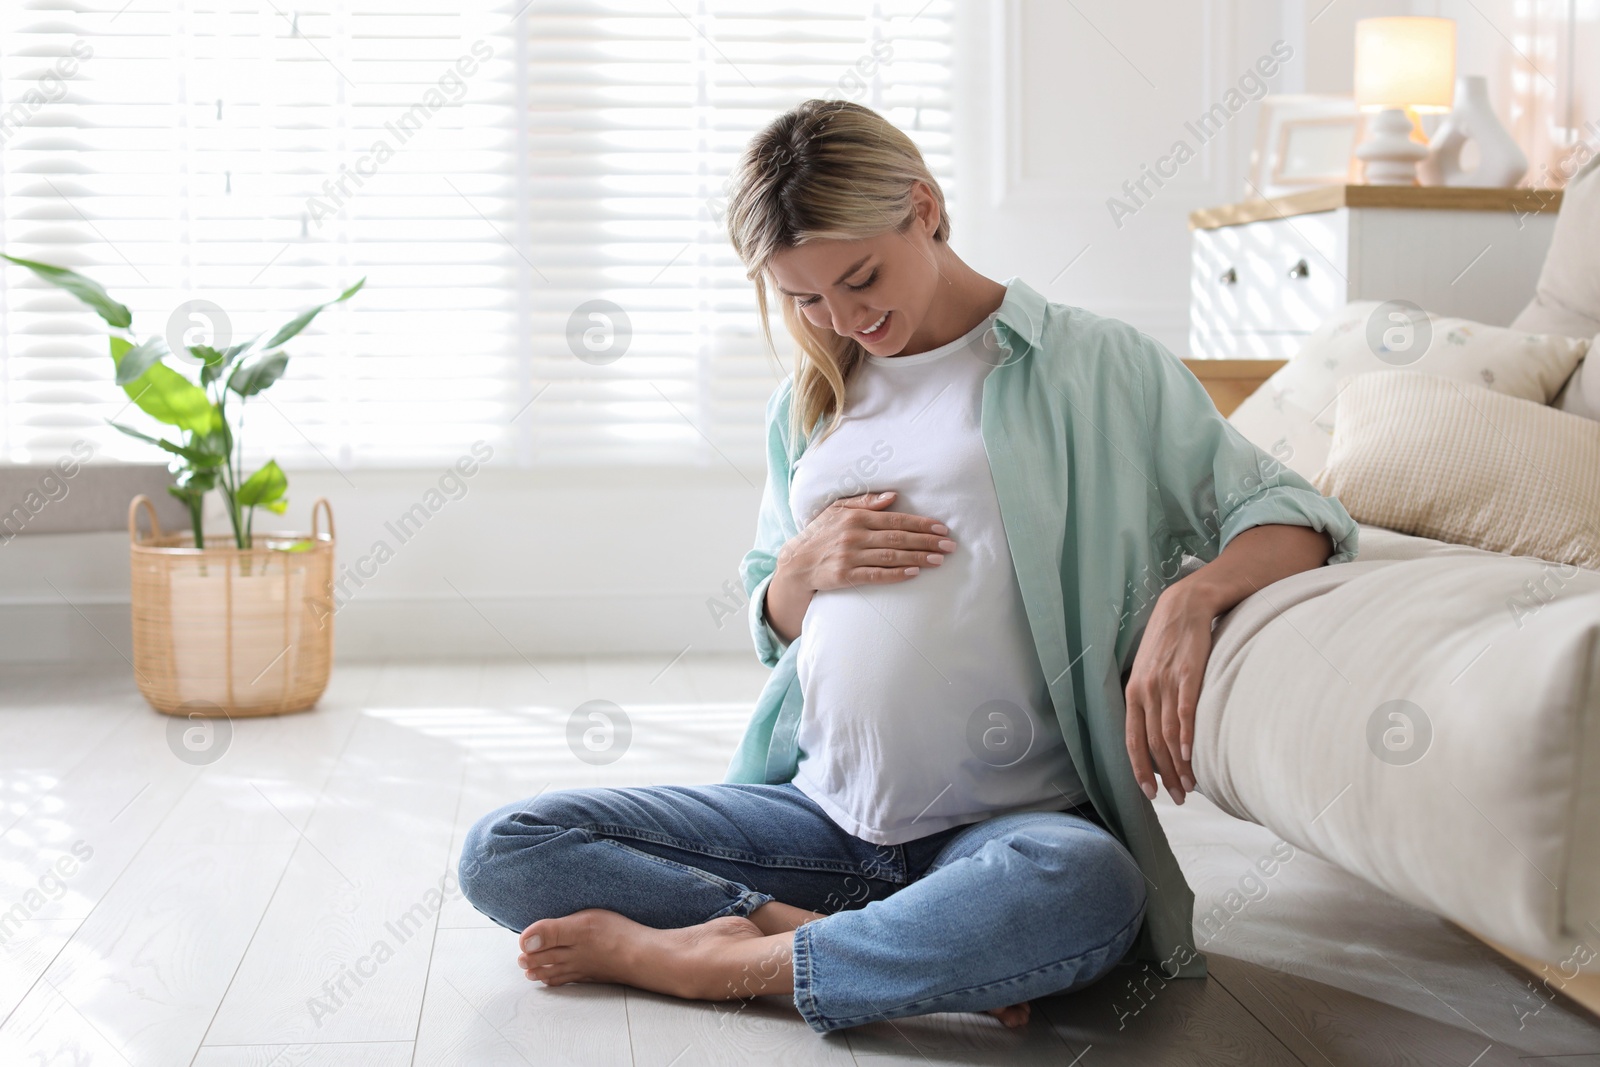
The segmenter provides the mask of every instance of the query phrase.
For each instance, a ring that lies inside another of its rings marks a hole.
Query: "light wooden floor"
[[[169,721],[145,707],[122,670],[14,666],[0,671],[0,910],[22,920],[0,931],[0,1063],[281,1066],[430,1064],[864,1064],[1323,1064],[1600,1065],[1600,1025],[1580,1009],[1538,996],[1527,976],[1451,925],[1375,891],[1304,853],[1256,884],[1249,873],[1275,840],[1266,830],[1227,818],[1201,798],[1158,808],[1198,897],[1197,914],[1225,900],[1251,900],[1203,940],[1213,977],[1165,984],[1127,968],[1085,992],[1039,1001],[1030,1027],[1010,1032],[985,1015],[940,1015],[867,1026],[822,1038],[808,1030],[785,997],[738,1005],[693,1004],[606,986],[547,988],[525,981],[514,965],[515,939],[454,898],[433,915],[428,894],[453,867],[463,829],[489,807],[550,787],[718,781],[765,672],[750,657],[661,660],[341,665],[318,712],[275,720],[238,721],[225,754],[205,766],[179,761],[168,742]],[[633,719],[632,745],[620,762],[597,768],[574,759],[565,741],[569,713],[590,698],[616,701]],[[75,846],[90,857],[59,881],[51,866]],[[342,974],[347,997],[316,1003]],[[391,950],[380,963],[363,963],[382,941]],[[397,926],[407,913],[426,916],[419,928]]]

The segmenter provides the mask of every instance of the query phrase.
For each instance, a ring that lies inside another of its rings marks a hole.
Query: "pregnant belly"
[[[882,827],[1056,800],[1056,781],[1071,785],[1071,767],[1021,611],[955,611],[937,589],[913,590],[919,578],[896,586],[837,590],[815,595],[805,617],[797,667],[804,700],[798,736],[803,773],[813,793],[833,797],[865,825]],[[990,595],[985,604],[1004,607],[1006,600]]]
[[[1032,654],[1031,645],[1020,645],[1013,619],[996,618],[951,594],[960,592],[953,574],[925,574],[892,586],[852,587],[815,593],[802,622],[803,642],[797,658],[798,677],[807,701],[833,716],[881,716],[888,710],[918,705],[922,722],[934,716],[957,714],[996,695],[996,687],[1012,690],[1027,687],[1026,656]]]
[[[858,668],[874,663],[880,671],[909,658],[927,667],[928,649],[946,644],[951,624],[946,605],[916,589],[914,580],[890,586],[853,587],[816,592],[803,618],[802,631],[805,637],[800,659]]]

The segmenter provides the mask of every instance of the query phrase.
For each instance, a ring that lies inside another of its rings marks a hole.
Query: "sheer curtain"
[[[877,108],[917,140],[941,181],[950,181],[950,0],[858,3],[821,0],[793,9],[724,0],[415,3],[324,0],[315,7],[223,0],[145,12],[132,4],[40,0],[0,8],[0,251],[87,272],[133,310],[135,332],[190,342],[253,336],[366,276],[367,288],[292,343],[289,374],[246,407],[248,450],[298,467],[420,466],[452,461],[480,439],[523,465],[759,463],[762,405],[782,371],[758,338],[750,287],[721,230],[722,183],[748,136],[784,108],[814,95],[850,98]],[[153,453],[104,425],[109,416],[144,425],[114,384],[100,319],[19,267],[0,271],[0,461],[48,463],[85,440],[103,457],[153,460]]]

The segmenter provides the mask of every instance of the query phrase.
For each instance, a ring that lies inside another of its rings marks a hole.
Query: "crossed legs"
[[[518,962],[527,977],[553,987],[577,981],[622,984],[687,999],[720,1000],[793,993],[792,934],[802,924],[824,916],[775,901],[759,907],[748,920],[728,915],[686,929],[654,930],[605,909],[586,909],[570,916],[537,921],[521,934]],[[986,1009],[1009,1027],[1024,1026],[1031,1014],[1031,1002]]]
[[[1084,818],[1059,812],[1013,815],[941,832],[903,846],[874,846],[844,834],[792,786],[723,786],[566,790],[490,814],[474,828],[462,856],[462,884],[472,902],[502,925],[521,932],[519,962],[528,978],[550,984],[614,982],[690,999],[723,1000],[789,993],[814,1029],[824,1031],[875,1019],[942,1010],[988,1011],[1010,1027],[1026,1023],[1030,997],[1088,984],[1117,963],[1136,934],[1144,908],[1143,881],[1116,839]]]

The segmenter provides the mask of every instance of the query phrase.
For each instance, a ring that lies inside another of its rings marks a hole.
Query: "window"
[[[0,247],[9,254],[71,266],[93,276],[133,310],[135,331],[197,341],[221,331],[240,341],[368,276],[367,288],[292,343],[289,374],[245,408],[250,451],[298,466],[429,465],[453,460],[480,438],[522,465],[608,463],[730,464],[759,472],[763,403],[781,374],[759,339],[749,284],[720,227],[721,184],[749,136],[779,111],[809,96],[842,96],[874,106],[915,138],[950,194],[950,0],[817,1],[791,11],[728,0],[545,0],[422,5],[401,0],[326,0],[305,9],[246,0],[85,11],[72,0],[44,0],[0,12]],[[151,451],[105,426],[123,408],[98,318],[21,268],[5,265],[0,291],[0,460],[49,463],[83,438],[105,456],[150,461]]]

